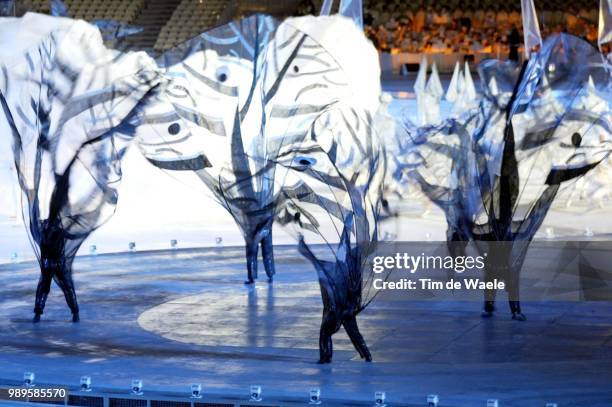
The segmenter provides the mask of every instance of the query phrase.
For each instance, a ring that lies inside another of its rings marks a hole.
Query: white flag
[[[363,29],[363,6],[361,0],[341,0],[340,4],[339,13],[344,16],[352,19],[357,25],[360,29]]]
[[[607,43],[612,42],[612,0],[600,0],[599,24],[598,31],[598,45],[601,52],[602,50],[602,45]]]
[[[536,48],[540,48],[542,44],[542,38],[540,32],[537,16],[533,0],[521,0],[522,17],[525,54],[526,58],[529,58],[530,52]]]
[[[448,88],[445,97],[449,102],[453,102],[457,100],[458,94],[458,89],[460,74],[461,74],[458,60],[455,65],[452,77]]]
[[[414,86],[414,90],[416,94],[422,93],[425,89],[427,80],[427,70],[428,64],[427,59],[425,55],[423,55],[420,65],[416,80]]]
[[[334,0],[324,0],[324,1],[321,8],[320,15],[330,15],[333,3],[334,3]]]
[[[465,94],[466,100],[471,101],[475,100],[476,98],[476,91],[475,87],[468,62],[466,60],[465,65],[464,71],[465,81]]]
[[[492,76],[489,82],[488,86],[490,95],[495,96],[497,96],[499,93],[499,89],[495,76]]]
[[[435,61],[434,60],[432,67],[432,72],[427,85],[429,91],[435,96],[440,99],[444,94],[444,92]]]

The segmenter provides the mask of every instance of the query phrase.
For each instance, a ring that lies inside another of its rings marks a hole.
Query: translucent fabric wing
[[[281,146],[303,140],[313,119],[331,103],[352,92],[371,103],[363,94],[369,91],[375,104],[379,95],[362,86],[356,90],[348,87],[347,78],[353,84],[358,68],[341,69],[335,59],[350,58],[351,63],[357,59],[341,44],[334,44],[332,50],[323,47],[316,36],[340,20],[344,30],[351,22],[341,17],[307,17],[286,20],[280,27],[271,17],[253,16],[203,34],[186,46],[171,52],[163,58],[170,84],[154,104],[149,105],[143,120],[155,124],[155,131],[147,130],[140,139],[140,146],[149,161],[161,168],[172,170],[189,170],[208,186],[220,202],[232,215],[244,235],[247,259],[248,283],[257,277],[256,263],[258,246],[262,246],[267,275],[272,278],[274,271],[271,252],[272,222],[280,204],[276,178],[280,177],[275,162]]]
[[[219,203],[232,215],[244,235],[247,259],[248,278],[251,283],[257,276],[257,252],[261,244],[264,255],[264,263],[269,279],[274,275],[272,251],[272,223],[276,208],[276,198],[273,190],[274,166],[269,164],[269,156],[274,152],[263,141],[263,89],[261,85],[263,53],[272,39],[278,22],[269,17],[256,15],[215,28],[164,54],[160,61],[163,66],[168,83],[143,110],[139,143],[142,152],[151,163],[162,169],[182,172],[175,174],[188,183],[196,182],[207,187]]]
[[[336,316],[338,324],[346,323],[351,333],[358,335],[355,316],[365,305],[357,288],[363,272],[365,254],[376,240],[377,190],[381,177],[384,165],[372,131],[380,97],[379,67],[376,51],[352,21],[340,16],[303,17],[288,19],[278,26],[273,21],[266,26],[276,28],[269,33],[262,24],[272,21],[267,17],[256,16],[220,29],[223,34],[205,33],[206,47],[196,41],[182,50],[175,50],[164,58],[169,86],[145,108],[140,145],[145,156],[158,167],[196,176],[207,185],[233,217],[244,234],[249,282],[255,279],[258,247],[262,247],[265,268],[270,279],[274,273],[272,258],[272,223],[276,217],[284,224],[292,223],[292,209],[311,204],[313,198],[335,212],[326,227],[346,229],[344,244],[351,246],[344,257],[338,253],[339,269],[329,269],[326,277],[319,273],[322,289],[337,283],[346,293],[330,302],[324,294],[324,305],[339,312]],[[321,200],[309,192],[318,177],[322,177],[337,188],[338,196],[326,196]],[[322,346],[322,361],[329,361],[331,349],[326,341]],[[241,44],[240,52],[227,53],[228,43]],[[343,135],[326,134],[325,129],[334,124]],[[309,242],[302,240],[302,252],[310,259]],[[245,35],[227,38],[227,33],[236,30]],[[327,337],[332,341],[327,319],[324,323]],[[318,233],[305,222],[297,225]],[[305,170],[309,181],[299,181]],[[358,347],[363,356],[369,358],[363,347]],[[302,172],[293,168],[296,161]],[[313,162],[319,163],[306,171]]]
[[[601,55],[591,45],[576,37],[562,34],[548,38],[539,52],[533,54],[520,71],[505,63],[487,62],[480,69],[483,81],[493,77],[498,78],[501,91],[496,95],[488,93],[477,111],[435,127],[416,131],[412,148],[405,149],[412,165],[404,167],[420,185],[422,189],[446,213],[449,240],[485,242],[501,242],[501,253],[491,258],[488,270],[508,280],[513,315],[521,315],[518,300],[518,277],[528,245],[541,225],[561,185],[584,175],[608,158],[610,151],[610,74],[601,63]],[[511,92],[507,90],[515,73],[517,78]],[[493,250],[489,244],[478,243],[482,250]],[[487,302],[491,303],[493,294],[488,292]]]
[[[131,54],[120,56],[104,47],[98,30],[84,22],[30,14],[16,20],[13,25],[1,26],[3,36],[9,33],[24,40],[25,47],[21,49],[4,48],[0,55],[0,68],[3,78],[0,88],[1,113],[11,129],[15,166],[23,195],[23,213],[33,247],[41,267],[41,278],[38,286],[35,310],[36,319],[42,314],[52,278],[62,288],[75,319],[78,320],[78,307],[71,276],[73,259],[83,241],[112,215],[118,199],[117,187],[121,179],[120,161],[134,134],[133,119],[138,107],[160,80],[154,62],[144,54]]]
[[[363,29],[363,7],[362,0],[340,0],[339,13],[340,14],[348,18],[352,19],[359,29]]]
[[[295,62],[299,72],[310,73],[309,65],[317,67],[316,63],[305,63],[310,52],[319,59],[327,52],[334,58],[317,63],[324,76],[316,81],[311,78],[314,74],[292,78],[273,100],[277,111],[281,102],[288,103],[290,84],[302,94],[308,89],[318,90],[296,99],[302,101],[303,120],[297,128],[302,129],[302,141],[298,143],[285,143],[280,152],[277,162],[287,170],[282,187],[286,202],[278,221],[296,232],[300,252],[311,261],[317,272],[323,300],[323,318],[320,335],[320,363],[329,363],[332,357],[332,335],[343,326],[362,359],[371,360],[371,355],[357,325],[357,316],[374,297],[368,290],[371,275],[366,262],[377,244],[383,184],[386,167],[386,161],[375,117],[380,101],[380,76],[373,47],[355,27],[353,23],[345,19],[319,19],[305,18],[295,22],[294,26],[308,35]],[[360,47],[361,66],[355,66],[350,56],[334,50],[346,44],[330,44],[339,32],[344,34],[339,36]],[[327,86],[319,90],[321,79]]]
[[[330,15],[334,0],[324,0],[321,6],[320,15]]]
[[[299,251],[313,263],[318,275],[324,306],[324,318],[321,329],[321,362],[330,362],[332,354],[331,336],[343,325],[361,356],[368,361],[371,357],[357,326],[356,317],[373,298],[374,294],[369,292],[371,272],[368,268],[368,259],[376,247],[385,167],[385,158],[370,117],[347,106],[337,105],[320,116],[314,124],[307,140],[301,146],[290,148],[282,154],[283,158],[293,157],[292,161],[285,161],[291,169],[284,189],[288,202],[280,219],[281,223],[293,226],[298,231]]]
[[[608,45],[608,53],[612,52],[609,47],[610,43],[612,43],[612,3],[608,0],[600,0],[599,16],[598,27],[598,44],[600,51],[604,52],[603,49],[604,45]]]
[[[542,37],[540,32],[537,14],[533,0],[521,0],[521,9],[523,26],[524,50],[527,59],[533,51],[539,49],[542,45]]]

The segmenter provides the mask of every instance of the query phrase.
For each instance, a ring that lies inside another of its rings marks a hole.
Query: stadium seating
[[[227,4],[226,0],[182,0],[160,32],[154,47],[155,51],[162,51],[181,43],[203,32],[205,29],[213,27],[218,21],[220,16]]]
[[[69,10],[69,15],[74,18],[90,21],[102,19],[109,19],[127,23],[132,22],[136,17],[145,4],[145,0],[129,0],[131,1],[117,0],[94,1],[86,0],[65,0],[64,2]],[[38,12],[47,13],[51,11],[47,0],[31,0],[32,5],[31,9]]]
[[[69,10],[70,17],[90,21],[102,19],[108,19],[132,24],[144,28],[143,32],[128,38],[127,43],[129,47],[137,49],[152,50],[159,52],[166,50],[195,36],[207,29],[216,25],[223,11],[228,4],[228,0],[101,0],[97,1],[87,0],[63,0]],[[50,13],[49,1],[45,0],[30,0],[29,10],[44,13]]]

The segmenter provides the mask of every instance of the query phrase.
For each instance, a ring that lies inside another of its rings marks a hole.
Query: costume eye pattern
[[[226,66],[222,66],[217,69],[215,74],[216,78],[219,82],[224,83],[229,79],[230,75],[229,68]]]
[[[181,127],[179,123],[172,123],[172,124],[168,126],[168,134],[172,135],[176,135],[180,133],[181,129]]]

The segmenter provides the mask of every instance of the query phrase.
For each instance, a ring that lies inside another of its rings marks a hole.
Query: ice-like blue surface
[[[610,303],[561,302],[525,303],[526,322],[512,321],[502,300],[495,318],[483,320],[479,317],[480,302],[413,301],[401,296],[376,300],[359,318],[362,331],[369,342],[375,362],[361,362],[343,331],[337,334],[333,364],[318,366],[317,332],[321,309],[320,296],[315,272],[293,248],[276,247],[278,275],[273,287],[262,281],[252,288],[243,286],[244,262],[242,248],[232,248],[108,255],[76,258],[75,277],[80,296],[82,323],[73,325],[59,290],[54,286],[42,323],[35,325],[30,322],[37,270],[35,264],[0,265],[0,380],[20,380],[24,371],[35,371],[39,383],[77,383],[81,375],[91,375],[94,385],[126,390],[132,378],[142,378],[147,391],[187,391],[190,382],[201,382],[208,393],[244,395],[250,384],[262,384],[266,400],[289,396],[305,396],[310,388],[320,386],[324,399],[372,400],[374,391],[385,390],[391,404],[401,402],[422,406],[427,393],[439,394],[445,406],[480,406],[489,398],[498,398],[502,406],[542,406],[547,402],[557,402],[560,406],[607,407],[612,399],[612,307]]]

